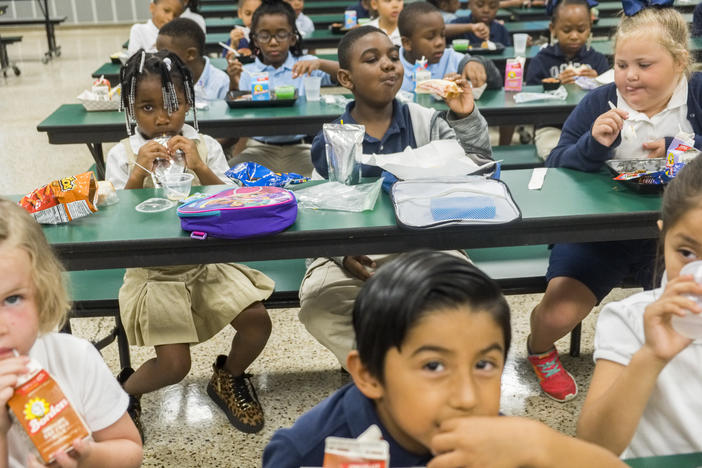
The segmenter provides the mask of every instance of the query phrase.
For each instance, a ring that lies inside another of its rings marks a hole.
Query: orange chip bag
[[[56,180],[31,192],[20,200],[19,204],[30,213],[40,224],[55,224],[66,223],[70,221],[97,212],[97,185],[93,172],[86,172],[79,175]]]

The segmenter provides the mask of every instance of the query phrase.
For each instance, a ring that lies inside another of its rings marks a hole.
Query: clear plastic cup
[[[194,176],[189,173],[181,173],[179,174],[169,174],[164,178],[163,182],[166,192],[167,199],[178,201],[184,200],[190,193],[192,183]]]
[[[321,77],[315,76],[303,76],[303,85],[307,102],[308,101],[320,101]]]
[[[513,34],[514,52],[516,56],[523,56],[526,54],[526,50],[528,35],[523,33]]]
[[[692,339],[698,340],[702,339],[702,314],[695,314],[688,311],[686,315],[682,317],[677,316],[673,316],[671,320],[671,324],[676,331],[682,335]],[[698,284],[702,284],[702,261],[695,261],[685,265],[680,271],[680,275],[692,275]],[[702,296],[688,296],[700,305],[702,305]]]

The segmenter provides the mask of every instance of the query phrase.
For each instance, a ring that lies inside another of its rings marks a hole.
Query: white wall
[[[68,17],[66,24],[110,24],[143,22],[150,18],[149,7],[150,0],[48,0],[50,15],[58,17]],[[34,18],[39,19],[43,17],[38,2],[43,0],[0,0],[0,5],[9,5],[4,18]]]

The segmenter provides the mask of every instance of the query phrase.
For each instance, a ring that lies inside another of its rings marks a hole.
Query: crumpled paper
[[[541,93],[527,92],[520,92],[514,95],[514,100],[517,104],[541,100],[566,100],[568,93],[564,86],[560,86],[559,88],[553,91],[549,91]]]
[[[363,154],[360,159],[363,164],[380,167],[403,180],[453,176],[471,174],[495,162],[491,162],[486,165],[480,166],[467,157],[457,140],[436,140],[416,149],[407,148],[403,152],[387,154]]]

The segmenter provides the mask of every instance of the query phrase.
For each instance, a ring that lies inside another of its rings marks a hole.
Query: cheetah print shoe
[[[233,426],[244,433],[255,433],[260,431],[264,424],[264,414],[253,385],[250,380],[251,374],[243,374],[237,377],[232,376],[224,367],[226,356],[219,354],[213,366],[213,375],[207,387],[207,392],[210,397],[225,413]]]

